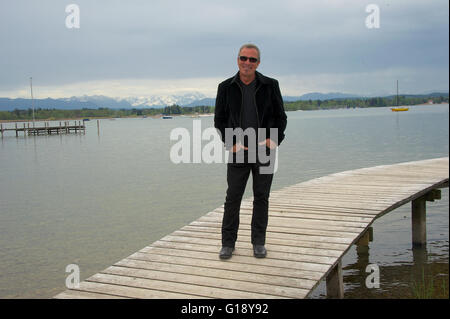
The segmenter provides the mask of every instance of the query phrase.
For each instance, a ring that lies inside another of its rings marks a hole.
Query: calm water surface
[[[0,140],[0,298],[49,298],[65,289],[66,266],[73,263],[79,265],[83,280],[223,204],[226,187],[226,164],[175,164],[170,161],[170,149],[176,142],[169,139],[171,130],[180,126],[193,131],[193,118],[179,117],[171,120],[151,119],[100,120],[100,135],[97,134],[96,121],[87,122],[86,135],[43,136],[15,138],[13,133]],[[280,147],[279,168],[274,179],[273,190],[335,172],[371,166],[449,156],[449,113],[446,105],[412,106],[408,112],[394,113],[388,108],[288,112],[287,138]],[[347,298],[414,298],[414,284],[420,284],[422,272],[434,280],[434,286],[443,286],[448,291],[448,218],[449,204],[448,189],[444,189],[442,200],[427,204],[427,229],[428,243],[426,249],[416,250],[411,247],[410,204],[403,206],[373,223],[374,237],[367,251],[360,252],[353,246],[343,259],[345,293]],[[375,262],[380,268],[380,289],[365,289],[365,266]],[[310,297],[325,298],[325,286],[322,282]],[[202,129],[213,126],[213,117],[202,117]],[[250,180],[245,195],[251,196]]]

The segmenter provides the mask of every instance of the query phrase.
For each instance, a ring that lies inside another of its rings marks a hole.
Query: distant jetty
[[[10,131],[14,131],[17,138],[19,136],[19,132],[23,132],[23,136],[30,135],[49,135],[56,134],[85,133],[86,128],[84,122],[85,121],[76,121],[72,124],[68,121],[63,122],[65,123],[59,122],[59,126],[51,126],[48,122],[44,122],[44,126],[36,126],[34,122],[30,123],[29,121],[27,124],[24,121],[23,126],[19,126],[17,122],[13,128],[4,126],[3,123],[0,123],[0,128],[2,139],[5,132]]]

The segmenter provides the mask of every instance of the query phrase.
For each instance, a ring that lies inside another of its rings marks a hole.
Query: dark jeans
[[[270,190],[273,178],[273,174],[261,174],[259,169],[261,164],[257,163],[227,163],[227,178],[228,188],[226,194],[226,199],[224,207],[224,212],[222,224],[222,246],[234,247],[237,236],[239,225],[239,215],[241,202],[249,175],[251,170],[253,181],[253,193],[254,197],[253,206],[253,212],[251,226],[251,241],[253,245],[265,245],[266,230],[268,222],[268,202]]]

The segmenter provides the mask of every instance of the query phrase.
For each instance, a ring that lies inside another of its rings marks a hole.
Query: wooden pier
[[[254,258],[250,241],[252,198],[242,201],[240,227],[233,257],[225,261],[219,260],[218,254],[221,246],[221,223],[223,212],[222,206],[83,281],[78,286],[58,294],[55,298],[224,298],[236,299],[245,298],[306,298],[322,279],[326,280],[328,297],[344,298],[341,259],[353,244],[368,244],[368,232],[374,220],[402,205],[412,202],[412,245],[426,245],[426,201],[440,199],[440,188],[448,187],[449,158],[435,159],[372,167],[337,173],[287,187],[270,193],[269,222],[266,241],[267,257],[263,259]]]
[[[14,131],[16,137],[19,137],[19,132],[23,132],[23,136],[32,135],[49,135],[56,134],[85,133],[86,128],[83,121],[74,121],[71,125],[69,120],[64,122],[59,122],[59,125],[55,126],[50,126],[49,122],[44,122],[44,126],[36,126],[34,122],[23,123],[23,126],[17,123],[12,128],[3,123],[0,123],[0,131],[3,139],[4,132],[10,131]]]

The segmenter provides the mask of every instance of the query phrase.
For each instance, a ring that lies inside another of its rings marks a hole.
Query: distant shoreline
[[[196,113],[172,114],[156,114],[152,115],[148,114],[136,115],[136,114],[116,116],[94,116],[72,117],[56,118],[51,116],[46,118],[39,119],[35,119],[35,122],[45,122],[51,121],[55,122],[72,121],[83,121],[84,119],[95,120],[113,119],[130,118],[147,118],[158,119],[164,116],[179,117],[187,117],[196,118],[214,116],[213,112],[204,113],[194,112]],[[307,109],[289,109],[285,106],[286,112],[295,111],[315,111],[335,109],[343,109],[366,108],[389,107],[397,107],[392,105],[380,106],[368,106],[346,107],[340,106],[329,108]],[[27,119],[0,119],[0,123],[11,123],[34,122],[31,118]],[[428,106],[450,104],[446,101],[441,101],[443,102],[431,104],[429,103],[424,103],[408,105],[399,105],[402,106],[408,107],[415,106]],[[62,110],[54,109],[57,111],[66,111],[79,112],[83,110]],[[0,111],[0,113],[12,113],[15,111]],[[98,111],[97,109],[92,111]]]
[[[134,116],[110,117],[84,117],[68,118],[56,119],[52,118],[40,119],[35,119],[35,122],[47,122],[51,121],[53,122],[76,121],[82,121],[87,118],[89,121],[100,120],[106,120],[111,119],[109,120],[120,119],[146,119],[144,118],[159,119],[165,115],[161,114],[157,115],[139,116],[134,115]],[[170,114],[170,116],[175,117],[184,117],[197,118],[214,116],[214,113],[206,113],[202,114]],[[15,120],[0,120],[0,123],[24,123],[33,122],[33,119],[19,119]]]

